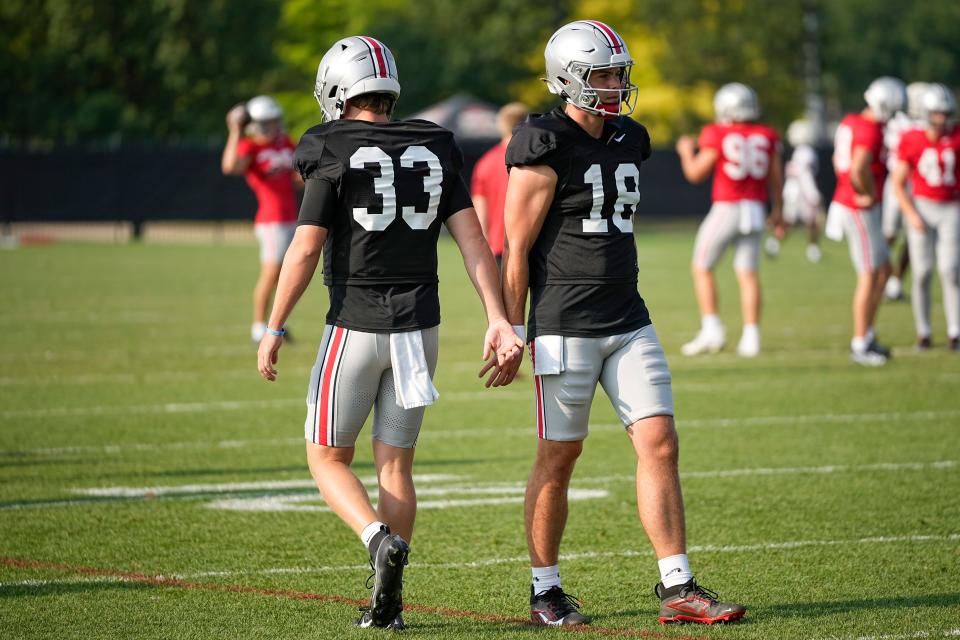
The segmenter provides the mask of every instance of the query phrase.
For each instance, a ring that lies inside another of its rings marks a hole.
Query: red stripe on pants
[[[325,446],[332,446],[327,432],[329,426],[332,426],[332,420],[328,420],[328,411],[331,400],[329,392],[334,374],[344,331],[343,327],[335,327],[331,342],[331,346],[328,354],[326,366],[322,376],[321,404],[318,408],[318,418],[320,426],[319,433],[319,444]]]

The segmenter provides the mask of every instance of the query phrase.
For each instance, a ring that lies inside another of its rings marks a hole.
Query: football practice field
[[[572,631],[529,627],[529,573],[522,519],[523,490],[535,447],[532,377],[526,360],[523,377],[507,388],[486,390],[477,378],[484,321],[453,241],[441,240],[441,356],[435,381],[442,397],[427,413],[417,452],[419,512],[404,592],[407,638],[591,638],[896,639],[960,637],[960,355],[946,352],[939,285],[935,283],[933,352],[916,354],[909,303],[884,303],[877,328],[882,340],[894,347],[894,359],[881,369],[864,369],[847,361],[853,276],[845,245],[826,242],[823,263],[806,263],[800,233],[788,239],[778,260],[764,259],[765,312],[762,355],[751,361],[735,356],[740,311],[728,255],[718,271],[728,348],[717,356],[690,359],[678,353],[699,327],[688,270],[694,227],[638,223],[640,283],[672,369],[692,570],[703,585],[750,607],[745,620],[733,626],[659,626],[656,563],[635,513],[634,453],[601,389],[596,398],[589,437],[573,480],[561,564],[565,590],[581,598],[593,625]],[[0,252],[0,638],[239,638],[308,639],[385,637],[396,632],[350,627],[366,598],[367,558],[359,540],[326,508],[307,473],[302,440],[306,383],[322,330],[327,298],[318,275],[290,321],[296,341],[282,348],[277,384],[260,379],[249,334],[249,297],[256,274],[256,248],[249,246],[100,245],[56,244]],[[375,487],[366,430],[354,466]]]

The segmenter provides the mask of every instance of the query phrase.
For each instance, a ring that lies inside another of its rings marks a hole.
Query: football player
[[[503,218],[503,211],[508,175],[505,165],[505,153],[514,129],[528,117],[529,111],[526,105],[519,101],[502,106],[497,115],[497,126],[501,136],[501,141],[482,155],[474,167],[471,180],[471,194],[475,208],[489,246],[499,266],[501,266],[504,241]]]
[[[260,248],[260,274],[253,293],[253,319],[250,338],[258,345],[266,329],[266,316],[270,300],[276,288],[283,257],[293,237],[297,218],[296,200],[293,187],[303,185],[293,167],[294,144],[283,130],[283,112],[279,104],[270,96],[262,95],[234,107],[227,114],[228,139],[221,158],[222,172],[227,175],[243,175],[256,197],[258,204],[254,228]]]
[[[725,331],[718,314],[717,291],[713,271],[728,247],[734,246],[733,264],[739,285],[743,328],[737,351],[742,357],[755,357],[760,351],[759,327],[761,304],[760,280],[757,273],[759,248],[766,215],[765,205],[769,194],[771,205],[770,224],[781,236],[783,172],[779,135],[772,129],[756,122],[759,116],[758,98],[752,88],[740,83],[723,85],[715,94],[714,103],[716,122],[704,128],[697,144],[690,136],[681,136],[676,145],[684,175],[692,183],[702,182],[713,174],[712,208],[698,229],[691,266],[696,297],[701,316],[701,329],[693,340],[683,345],[682,353],[688,356],[718,352],[725,344]]]
[[[510,383],[515,367],[502,368],[522,355],[523,343],[506,320],[496,268],[460,174],[462,155],[449,131],[423,120],[393,122],[389,119],[400,90],[395,59],[386,45],[371,37],[359,36],[338,40],[319,63],[315,92],[325,120],[305,133],[296,150],[295,163],[306,184],[297,230],[283,265],[272,314],[258,353],[258,370],[268,381],[277,378],[275,366],[283,341],[283,324],[312,278],[322,254],[330,302],[324,333],[309,383],[305,432],[308,465],[328,506],[360,537],[369,552],[374,573],[370,606],[357,621],[358,626],[402,628],[402,577],[417,508],[412,473],[415,446],[425,410],[438,396],[431,379],[437,362],[439,321],[437,245],[441,224],[446,226],[461,251],[468,274],[480,296],[488,321],[483,358],[493,355],[481,373],[492,370],[487,386]],[[364,487],[351,468],[356,439],[372,408],[373,453],[380,495],[375,509]]]
[[[623,40],[608,24],[584,19],[563,26],[549,40],[545,50],[546,83],[564,103],[549,113],[532,117],[516,131],[507,150],[506,163],[510,171],[505,210],[504,297],[510,321],[521,330],[529,288],[531,299],[527,331],[535,377],[537,450],[525,497],[525,522],[532,572],[530,607],[532,622],[543,625],[575,625],[590,622],[579,610],[579,602],[563,590],[558,563],[559,549],[566,522],[568,484],[586,438],[591,404],[599,381],[616,409],[638,457],[636,484],[640,519],[655,549],[662,579],[654,589],[661,599],[660,621],[714,622],[742,618],[745,607],[721,601],[694,580],[686,556],[684,510],[677,469],[678,439],[674,424],[670,371],[644,302],[637,290],[638,265],[631,218],[639,202],[640,164],[651,155],[650,139],[645,128],[628,117],[635,103],[637,88],[630,83],[631,57]]]
[[[815,133],[810,122],[805,120],[797,120],[790,124],[787,131],[787,138],[793,149],[791,156],[785,167],[786,176],[783,188],[783,215],[785,225],[803,225],[807,230],[808,242],[805,252],[806,258],[813,263],[818,263],[822,257],[822,252],[818,244],[820,219],[823,215],[822,196],[816,182],[819,165],[816,151],[813,146],[815,142]]]
[[[920,103],[928,85],[924,82],[912,82],[906,86],[907,112],[898,111],[886,125],[884,133],[884,143],[887,154],[887,169],[892,174],[898,162],[897,151],[902,134],[910,130],[924,128],[923,113]],[[882,230],[891,252],[902,227],[902,217],[899,202],[893,191],[893,180],[887,180],[884,186],[884,194],[882,206]],[[902,279],[909,265],[909,246],[906,242],[901,248],[899,258],[892,261],[891,272],[885,285],[884,295],[889,301],[903,300]]]
[[[924,129],[907,131],[901,138],[898,149],[898,162],[891,177],[894,192],[907,221],[906,228],[913,270],[912,304],[917,334],[917,350],[931,349],[930,296],[931,279],[935,259],[938,268],[943,295],[949,350],[960,351],[960,210],[960,172],[956,161],[960,158],[960,127],[951,120],[956,110],[956,99],[945,85],[933,83],[928,86],[921,99],[927,125]],[[906,189],[908,177],[912,184],[912,198]]]
[[[864,366],[883,366],[891,353],[876,340],[873,327],[886,279],[890,272],[888,247],[882,233],[881,203],[886,172],[883,126],[905,103],[905,89],[901,80],[890,77],[882,77],[873,81],[864,95],[867,106],[859,113],[851,113],[844,117],[835,133],[833,162],[837,183],[828,214],[827,229],[838,228],[841,233],[827,232],[828,237],[847,236],[851,260],[858,276],[853,302],[853,337],[851,341],[851,361]]]

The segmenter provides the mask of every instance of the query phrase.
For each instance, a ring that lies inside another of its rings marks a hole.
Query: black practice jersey
[[[600,139],[594,138],[568,117],[560,107],[549,113],[532,117],[517,130],[509,145],[506,155],[507,167],[549,165],[558,176],[555,193],[542,227],[529,256],[531,299],[529,330],[531,336],[552,334],[595,337],[625,333],[650,323],[648,311],[637,291],[637,257],[631,217],[636,211],[640,199],[639,174],[641,164],[651,153],[650,138],[645,128],[628,117],[620,117],[606,122]]]
[[[311,191],[324,194],[321,198],[305,197],[299,223],[319,225],[329,230],[324,252],[324,283],[330,287],[331,307],[327,322],[358,330],[382,332],[425,328],[439,324],[439,303],[437,295],[437,245],[441,224],[454,213],[473,205],[460,174],[462,155],[450,132],[434,124],[419,120],[379,123],[351,120],[336,120],[310,128],[299,141],[295,156],[295,165]]]

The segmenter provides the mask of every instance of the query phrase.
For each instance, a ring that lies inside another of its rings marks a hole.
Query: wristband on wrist
[[[286,333],[286,329],[282,328],[278,330],[273,329],[268,326],[266,329],[267,333],[273,336],[284,336]]]
[[[514,332],[517,336],[521,338],[522,341],[526,342],[525,326],[522,324],[518,325],[511,325]]]

